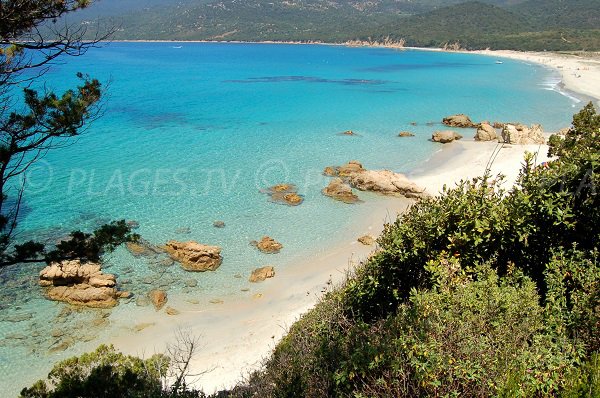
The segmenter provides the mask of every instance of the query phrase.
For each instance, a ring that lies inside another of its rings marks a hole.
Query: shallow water
[[[5,396],[15,395],[22,387],[45,375],[55,361],[90,349],[141,320],[150,308],[137,306],[136,299],[155,287],[167,288],[170,296],[192,296],[202,302],[238,297],[251,270],[270,263],[282,268],[301,261],[308,252],[322,251],[338,242],[357,238],[349,227],[371,210],[368,205],[345,205],[320,195],[328,180],[320,174],[324,167],[358,159],[368,168],[385,168],[408,173],[440,148],[427,140],[445,115],[467,112],[474,120],[540,122],[551,132],[568,125],[577,101],[556,92],[556,75],[543,68],[507,60],[498,65],[493,58],[475,55],[328,46],[186,43],[180,45],[169,43],[114,43],[53,67],[47,76],[50,86],[60,89],[74,86],[76,71],[83,71],[109,84],[103,114],[73,145],[52,151],[27,173],[27,190],[19,227],[21,238],[35,238],[53,242],[74,229],[91,229],[111,219],[137,220],[141,226],[136,232],[157,245],[170,239],[198,241],[223,247],[224,263],[215,273],[188,274],[176,266],[168,267],[152,264],[155,259],[135,258],[122,247],[106,258],[105,271],[117,274],[122,289],[134,292],[134,299],[120,301],[117,317],[108,310],[73,309],[44,299],[37,284],[38,265],[15,267],[0,272],[0,388]],[[260,190],[281,181],[296,184],[305,202],[296,208],[273,203]],[[281,255],[264,255],[249,245],[250,241],[268,234],[284,244]],[[417,137],[397,138],[398,131],[413,131]],[[213,220],[224,220],[226,228],[213,228]],[[342,136],[337,133],[351,129],[357,136]],[[372,194],[360,194],[365,201],[375,200]],[[196,287],[185,286],[190,278],[198,282]]]

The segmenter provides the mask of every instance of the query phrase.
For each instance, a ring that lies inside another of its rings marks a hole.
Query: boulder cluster
[[[103,274],[100,264],[89,262],[84,264],[79,260],[67,260],[52,263],[43,269],[39,275],[39,285],[46,288],[46,294],[49,299],[66,302],[70,304],[99,308],[109,308],[117,305],[119,298],[130,297],[130,292],[119,292],[116,287],[116,277],[111,274]]]
[[[447,126],[459,128],[475,128],[477,129],[474,137],[475,141],[499,141],[497,142],[518,145],[523,145],[543,144],[547,141],[544,136],[542,126],[538,124],[534,124],[530,127],[520,123],[505,123],[495,122],[492,124],[486,121],[479,123],[474,123],[467,115],[461,114],[445,117],[442,122]],[[432,136],[432,142],[448,143],[463,137],[454,131],[447,131],[436,131]],[[500,134],[497,133],[500,129]]]
[[[370,191],[380,193],[386,195],[392,195],[403,196],[409,198],[420,198],[428,196],[425,192],[425,190],[409,180],[405,175],[387,170],[368,170],[364,168],[360,162],[353,160],[342,166],[330,166],[324,169],[324,174],[328,176],[338,177],[341,182],[337,180],[333,182],[334,186],[330,188],[331,184],[322,192],[326,195],[336,199],[348,202],[345,198],[351,198],[347,192],[350,187],[363,191]],[[341,196],[334,195],[337,191]],[[347,188],[343,186],[343,183],[347,184]]]
[[[270,200],[276,203],[285,204],[291,206],[298,206],[303,202],[304,198],[298,194],[296,185],[291,184],[283,183],[282,184],[278,184],[268,188],[262,191],[270,196]]]

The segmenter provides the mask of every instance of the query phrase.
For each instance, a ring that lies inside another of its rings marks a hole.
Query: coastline
[[[600,106],[600,52],[583,52],[577,53],[555,52],[542,52],[507,50],[455,50],[431,47],[420,47],[406,46],[391,42],[392,43],[353,42],[331,43],[319,41],[239,41],[235,40],[229,41],[207,40],[113,40],[117,43],[156,43],[179,44],[191,43],[254,44],[304,45],[343,46],[351,48],[383,48],[393,50],[409,50],[456,53],[483,55],[498,58],[504,58],[533,63],[558,71],[562,79],[558,85],[565,90],[576,95],[577,99],[590,100]]]
[[[363,246],[354,240],[336,243],[326,250],[316,252],[298,262],[288,269],[277,269],[275,278],[259,284],[245,298],[219,304],[200,305],[187,302],[177,297],[170,298],[169,304],[182,312],[176,316],[169,316],[162,312],[155,313],[153,309],[146,322],[155,323],[135,332],[131,328],[123,329],[122,336],[116,336],[112,343],[123,352],[147,357],[154,352],[163,352],[167,343],[173,343],[176,328],[187,330],[200,339],[200,349],[192,364],[192,373],[209,372],[195,379],[196,385],[210,392],[233,385],[247,372],[260,366],[261,361],[284,335],[293,322],[315,305],[323,291],[343,280],[347,271],[369,256],[374,247]],[[444,183],[450,186],[462,178],[474,177],[482,173],[488,160],[497,147],[497,143],[477,143],[468,137],[460,141],[440,146],[440,150],[420,166],[409,173],[409,177],[433,194],[438,193]],[[361,218],[353,226],[356,238],[366,233],[377,234],[381,231],[384,221],[394,219],[396,214],[404,209],[409,202],[396,198],[378,199],[366,204],[374,210],[367,219]],[[517,177],[524,150],[539,150],[541,155],[547,152],[545,147],[536,146],[524,147],[504,147],[494,163],[492,173],[501,172],[507,175],[507,185]],[[337,45],[324,43],[294,43],[262,42],[262,44],[294,44]],[[435,49],[415,49],[419,50],[444,51]],[[262,297],[252,297],[257,291]],[[465,135],[472,136],[470,128]]]
[[[363,246],[355,241],[342,243],[323,252],[319,252],[285,270],[278,270],[274,279],[263,282],[259,287],[259,296],[204,307],[173,299],[169,304],[181,311],[180,315],[171,317],[161,312],[152,314],[148,321],[150,325],[133,334],[130,328],[112,341],[118,349],[128,354],[147,356],[164,350],[167,344],[174,342],[176,329],[183,329],[200,339],[200,349],[191,364],[191,374],[202,374],[190,381],[208,393],[233,386],[261,364],[292,324],[315,305],[324,291],[343,281],[348,270],[368,258],[374,247]],[[519,146],[504,146],[494,143],[473,142],[471,129],[466,129],[468,138],[445,145],[428,160],[407,175],[433,195],[441,191],[444,184],[450,187],[460,180],[481,175],[495,151],[499,151],[491,168],[492,176],[500,172],[507,177],[502,187],[508,189],[513,185],[518,175],[525,152],[537,152],[537,164],[547,160],[547,145]],[[569,78],[568,74],[588,61],[555,54],[522,53],[509,51],[468,51],[464,53],[516,59],[554,68],[561,73],[565,89],[587,96],[600,99],[600,74],[600,60],[594,60],[594,67],[582,71],[581,78]],[[379,200],[369,219],[356,222],[356,238],[364,233],[379,234],[385,220],[391,220],[408,205],[409,201],[396,199]],[[341,45],[346,44],[261,42],[259,44],[292,44]],[[441,49],[407,48],[416,50],[445,51]],[[173,41],[163,41],[169,43],[186,43]],[[585,84],[588,79],[595,83]]]

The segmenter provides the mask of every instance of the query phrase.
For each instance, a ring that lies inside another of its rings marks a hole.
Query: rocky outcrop
[[[534,124],[530,127],[520,124],[505,124],[501,133],[501,138],[499,138],[499,142],[516,145],[524,145],[545,144],[546,140],[543,134],[542,127],[538,124]]]
[[[418,186],[402,174],[393,172],[388,170],[370,170],[364,169],[361,163],[357,161],[351,161],[344,165],[336,167],[331,166],[325,169],[333,171],[333,175],[337,176],[354,188],[364,191],[370,191],[388,195],[400,195],[409,198],[419,198],[429,196],[424,191],[424,189]]]
[[[266,279],[274,277],[275,275],[274,267],[272,266],[266,266],[253,270],[249,278],[249,281],[253,283],[260,282],[266,280]]]
[[[121,297],[121,293],[116,290],[116,279],[114,275],[110,274],[104,274],[101,270],[101,266],[96,263],[83,263],[79,260],[64,260],[66,261],[52,263],[43,269],[40,273],[40,278],[39,282],[40,286],[47,287],[46,294],[49,299],[66,302],[70,304],[99,308],[109,308],[117,305],[117,299]]]
[[[452,142],[459,139],[463,138],[462,135],[450,130],[446,130],[442,131],[437,131],[432,134],[432,141],[436,142],[443,143],[443,144]]]
[[[347,184],[340,178],[335,178],[330,181],[327,187],[322,190],[323,194],[332,198],[349,204],[358,202],[359,200],[358,195],[354,194],[351,187]]]
[[[441,120],[443,124],[451,127],[468,128],[472,128],[477,127],[477,124],[472,122],[468,115],[462,114],[458,114],[456,115],[449,116]]]
[[[369,246],[375,244],[376,241],[374,237],[370,235],[365,235],[363,236],[362,236],[357,239],[361,244]]]
[[[148,292],[148,297],[153,305],[157,311],[161,309],[166,303],[168,301],[167,297],[167,293],[163,290],[162,290],[155,289]]]
[[[291,206],[295,206],[299,205],[303,202],[304,198],[297,193],[297,187],[292,184],[278,184],[262,191],[270,196],[271,201],[278,203],[285,204]]]
[[[221,248],[217,246],[204,245],[194,241],[182,242],[171,240],[165,246],[165,250],[173,260],[179,262],[184,270],[194,272],[214,271],[222,264]]]
[[[264,236],[260,241],[253,241],[250,243],[263,253],[272,254],[279,253],[283,246],[282,244],[276,241],[272,238],[268,236]]]
[[[481,123],[479,127],[477,129],[474,139],[477,141],[489,141],[496,140],[497,138],[497,133],[495,128],[489,124],[487,123]]]
[[[412,137],[416,135],[412,133],[407,131],[403,131],[398,134],[398,137]]]

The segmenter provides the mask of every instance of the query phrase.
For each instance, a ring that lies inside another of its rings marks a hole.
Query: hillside
[[[376,0],[372,1],[350,0],[301,0],[277,2],[266,0],[237,1],[145,0],[141,2],[108,0],[102,0],[72,18],[70,23],[88,23],[101,19],[119,28],[113,38],[119,40],[173,40],[310,41],[341,42],[358,39],[379,39],[390,36],[395,39],[405,39],[410,46],[442,46],[446,43],[458,42],[463,47],[475,49],[485,48],[535,50],[600,50],[600,8],[597,0],[487,0],[465,2],[461,0]]]
[[[442,8],[398,21],[393,24],[384,26],[380,30],[380,37],[387,36],[406,39],[408,45],[427,47],[439,47],[447,43],[459,42],[462,47],[473,49],[482,49],[486,48],[499,49],[535,50],[590,50],[600,48],[600,30],[586,29],[600,26],[586,21],[596,21],[600,16],[600,11],[593,7],[594,0],[579,0],[567,3],[560,0],[556,0],[563,8],[549,6],[539,7],[533,3],[551,3],[541,0],[531,0],[513,7],[504,8],[475,1],[467,2]],[[575,21],[583,21],[579,26]]]

